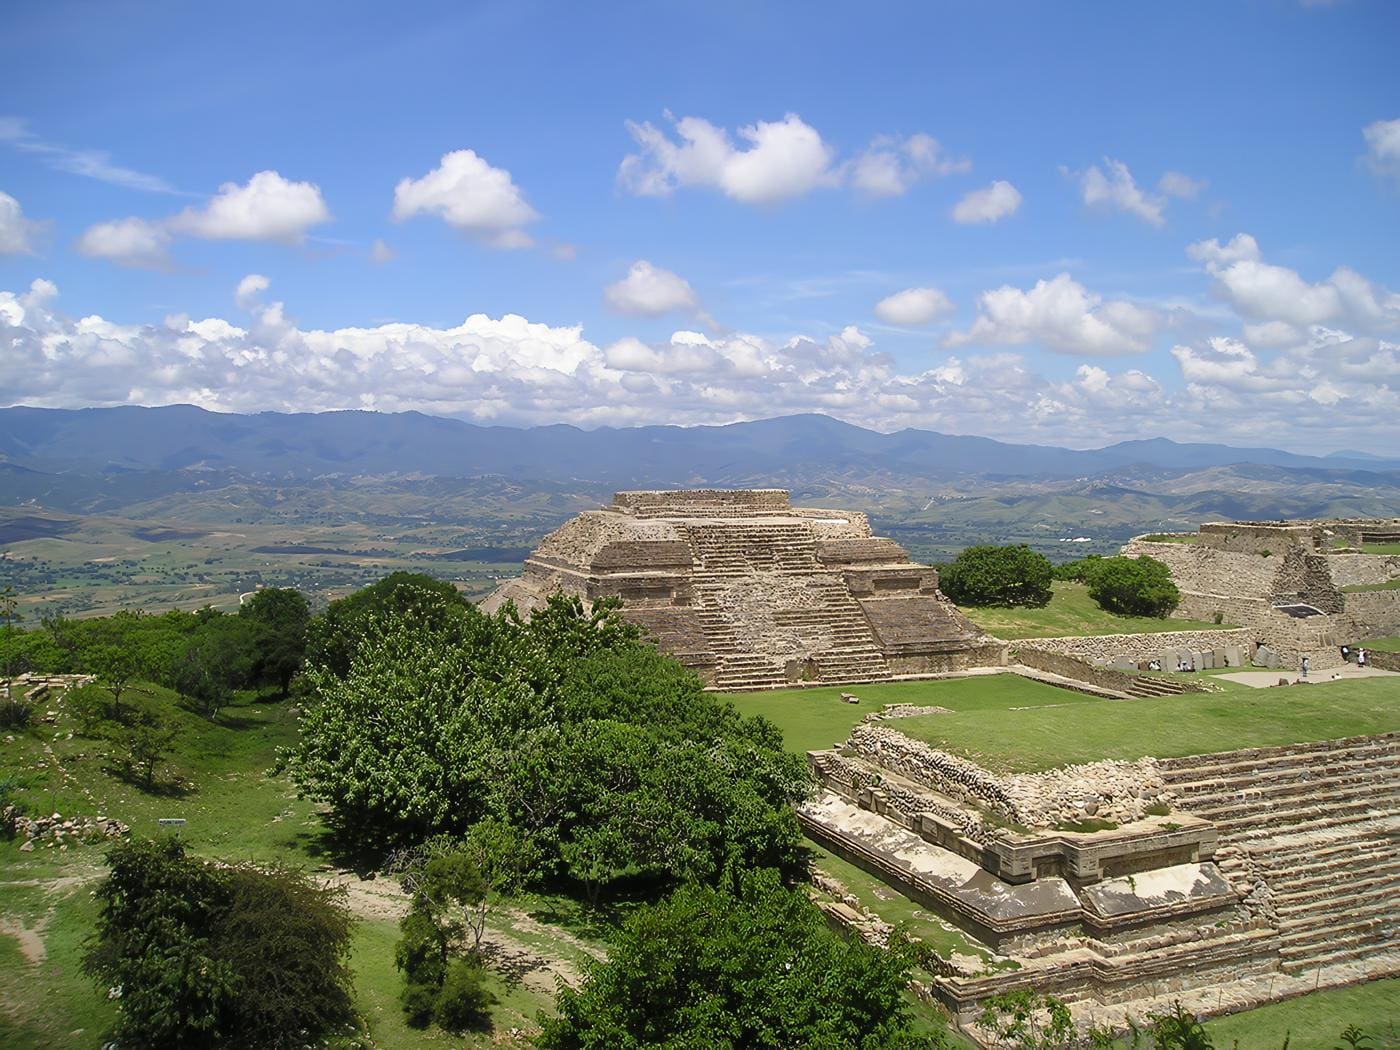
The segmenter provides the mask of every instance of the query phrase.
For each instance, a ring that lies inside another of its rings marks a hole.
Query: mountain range
[[[1310,456],[1273,449],[1177,442],[1162,438],[1123,442],[1098,449],[1076,450],[911,429],[882,434],[820,415],[798,415],[718,426],[651,426],[586,430],[564,425],[518,428],[479,425],[416,413],[225,414],[181,405],[152,408],[125,407],[70,410],[21,407],[0,409],[0,462],[43,473],[206,470],[293,479],[333,476],[500,476],[541,482],[584,481],[617,487],[741,483],[750,478],[859,473],[936,481],[972,478],[1080,479],[1124,470],[1184,472],[1248,464],[1302,471],[1400,473],[1400,461],[1357,452]]]

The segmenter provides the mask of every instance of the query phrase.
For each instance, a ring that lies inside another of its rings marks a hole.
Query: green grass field
[[[1375,584],[1356,584],[1344,586],[1339,589],[1344,593],[1359,593],[1400,589],[1400,577],[1383,583]]]
[[[1394,1050],[1400,1046],[1400,978],[1392,978],[1352,987],[1325,990],[1208,1022],[1206,1028],[1216,1047],[1226,1050],[1236,1043],[1241,1050],[1280,1050],[1287,1038],[1289,1050],[1333,1050],[1346,1044],[1339,1038],[1341,1030],[1352,1023],[1370,1037],[1370,1041],[1359,1045],[1372,1050]]]
[[[1102,610],[1089,596],[1087,585],[1057,580],[1053,585],[1053,598],[1044,608],[964,607],[960,610],[982,629],[1003,639],[1011,640],[1028,638],[1136,633],[1158,633],[1183,630],[1214,629],[1221,625],[1181,619],[1119,616]]]
[[[842,704],[838,689],[791,690],[730,696],[744,713],[765,715],[779,726],[789,747],[800,752],[839,743],[864,713],[884,703],[901,702],[947,707],[952,713],[904,718],[890,724],[904,733],[1001,771],[1035,771],[1105,758],[1133,759],[1147,755],[1166,757],[1400,730],[1400,679],[1384,677],[1345,680],[1284,688],[1254,689],[1227,682],[1216,682],[1219,692],[1127,701],[1105,700],[1009,675],[915,682],[881,683],[848,688],[861,697],[861,705]]]
[[[1359,643],[1360,647],[1368,649],[1373,649],[1388,652],[1400,652],[1400,637],[1383,638],[1367,640]]]
[[[1362,552],[1367,554],[1384,555],[1400,555],[1400,543],[1370,543],[1362,545]]]
[[[115,744],[83,738],[62,705],[52,706],[56,722],[0,734],[0,777],[19,781],[18,797],[36,812],[116,817],[131,825],[134,835],[155,836],[160,817],[183,817],[189,822],[179,834],[197,855],[231,861],[278,861],[317,871],[354,862],[336,854],[312,803],[297,799],[293,784],[273,771],[277,748],[295,740],[296,721],[288,702],[262,702],[244,695],[213,723],[175,706],[173,693],[144,685],[124,692],[123,705],[157,708],[181,726],[175,759],[163,773],[164,793],[146,793],[119,777],[109,756]],[[82,944],[92,931],[97,909],[90,892],[104,873],[102,843],[20,851],[21,841],[0,841],[0,1045],[9,1050],[99,1047],[114,1017],[112,1004],[79,970]],[[417,1031],[404,1024],[397,1000],[401,979],[393,965],[396,919],[358,909],[353,949],[357,1004],[374,1045],[383,1048],[524,1046],[509,1030],[533,1031],[535,1016],[553,1002],[552,980],[496,980],[495,1030],[463,1039],[435,1030]],[[595,933],[575,922],[566,929],[550,926],[551,914],[565,911],[546,897],[521,901],[534,919],[493,918],[491,926],[515,951],[577,962],[579,940]],[[41,945],[42,958],[27,958],[20,947]]]

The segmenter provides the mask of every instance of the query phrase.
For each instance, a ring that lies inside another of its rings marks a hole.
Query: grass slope
[[[291,744],[297,731],[292,705],[243,696],[212,723],[180,708],[169,691],[143,684],[123,694],[123,706],[150,708],[179,723],[182,732],[159,792],[147,793],[121,779],[112,760],[114,742],[84,738],[61,704],[50,706],[55,721],[0,735],[0,777],[18,781],[20,798],[33,812],[113,816],[131,825],[133,835],[156,836],[158,817],[183,817],[189,822],[180,833],[195,854],[230,861],[275,861],[312,870],[348,865],[353,859],[337,855],[312,804],[297,798],[293,784],[273,771],[279,746]],[[115,1015],[113,1006],[80,971],[82,943],[91,933],[97,913],[91,890],[105,872],[102,843],[20,850],[21,840],[0,842],[0,1046],[24,1050],[58,1046],[84,1048],[101,1047]],[[398,1003],[400,978],[392,963],[398,923],[390,916],[360,913],[354,936],[353,959],[357,1004],[375,1046],[390,1048],[525,1045],[509,1035],[511,1029],[533,1030],[535,1015],[552,1003],[552,989],[498,978],[494,1031],[461,1037],[406,1027]],[[588,931],[554,929],[546,918],[530,923],[531,941],[527,946],[511,933],[509,921],[491,922],[512,944],[546,958],[569,958]],[[29,958],[19,949],[25,944],[40,945],[41,957]]]
[[[1275,1050],[1282,1047],[1287,1038],[1289,1050],[1331,1050],[1345,1045],[1339,1037],[1341,1029],[1353,1023],[1372,1039],[1361,1045],[1372,1050],[1392,1050],[1400,1046],[1400,978],[1392,978],[1352,987],[1326,990],[1211,1021],[1205,1026],[1215,1045],[1223,1050],[1235,1043],[1243,1050]]]
[[[1180,619],[1121,616],[1104,611],[1089,597],[1087,585],[1057,580],[1053,585],[1053,598],[1044,608],[963,607],[961,611],[985,631],[1007,640],[1046,637],[1150,633],[1218,628],[1218,624]]]

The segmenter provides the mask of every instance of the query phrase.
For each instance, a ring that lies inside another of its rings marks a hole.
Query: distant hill
[[[742,484],[753,478],[849,474],[935,481],[975,477],[1073,479],[1126,470],[1194,471],[1246,464],[1308,470],[1400,472],[1400,461],[1358,453],[1311,457],[1272,449],[1177,443],[1160,437],[1083,451],[908,429],[885,435],[819,415],[799,415],[721,426],[582,429],[561,425],[526,428],[483,426],[416,413],[218,414],[190,406],[61,410],[21,407],[0,409],[0,463],[9,464],[9,482],[19,482],[15,468],[48,473],[211,471],[287,478],[408,475],[463,477],[491,475],[542,482],[584,481],[607,486]]]

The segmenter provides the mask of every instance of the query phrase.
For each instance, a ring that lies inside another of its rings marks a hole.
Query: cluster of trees
[[[215,716],[236,690],[251,688],[276,689],[285,697],[306,656],[311,618],[307,599],[296,590],[269,588],[253,593],[234,615],[207,608],[197,612],[171,611],[157,616],[126,610],[112,616],[80,620],[46,618],[36,629],[22,630],[11,624],[0,630],[0,672],[9,677],[25,671],[93,674],[111,695],[110,720],[123,721],[122,694],[134,681],[153,681],[175,690],[210,718]]]
[[[940,589],[956,604],[974,606],[1013,606],[1044,607],[1052,596],[1052,566],[1048,560],[1025,545],[1013,546],[980,545],[965,548],[952,563],[940,572]]]
[[[1104,610],[1121,615],[1164,617],[1176,608],[1180,600],[1180,592],[1172,579],[1169,567],[1161,561],[1144,555],[1133,558],[1121,556],[1105,557],[1091,556],[1055,567],[1055,578],[1087,584],[1089,596]]]
[[[96,932],[86,952],[84,968],[119,1006],[114,1038],[118,1045],[156,1048],[219,1047],[301,1048],[355,1024],[349,956],[352,920],[335,892],[290,869],[261,869],[248,864],[224,865],[188,856],[178,839],[121,843],[108,854],[109,873],[95,892],[101,906]]]
[[[697,676],[641,639],[612,602],[598,602],[588,612],[577,599],[557,595],[526,622],[509,609],[490,617],[457,597],[390,577],[330,611],[312,643],[326,661],[306,672],[309,699],[298,744],[284,758],[303,792],[329,805],[328,818],[349,844],[372,848],[413,845],[442,834],[462,837],[488,817],[517,829],[533,845],[535,879],[555,881],[594,902],[604,893],[654,894],[687,879],[714,884],[732,870],[770,866],[792,879],[805,872],[806,856],[791,805],[809,790],[805,763],[784,750],[779,730],[766,720],[741,717],[731,706],[705,693]]]
[[[1051,600],[1053,579],[1086,583],[1091,599],[1106,611],[1122,615],[1166,617],[1177,605],[1181,597],[1166,564],[1144,555],[1136,558],[1091,556],[1056,566],[1024,545],[1014,546],[983,545],[965,548],[952,563],[940,571],[940,587],[949,598],[959,605],[1043,607]]]

